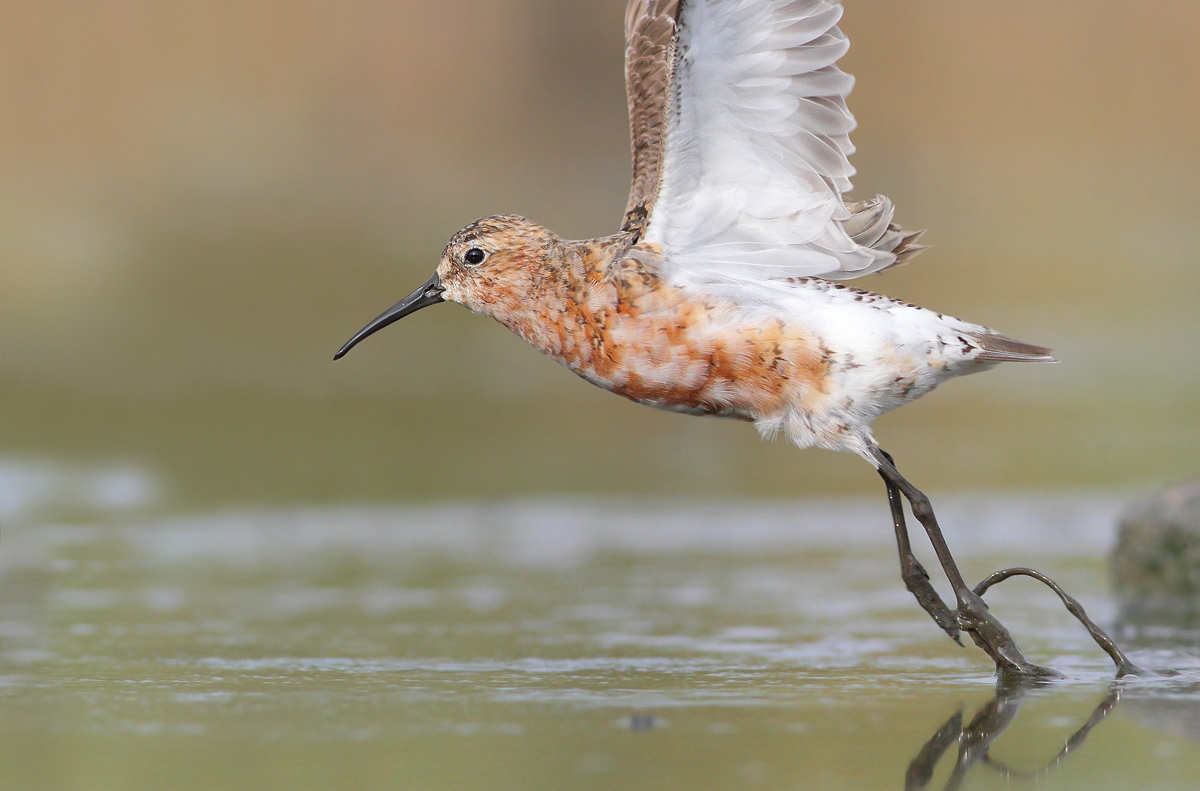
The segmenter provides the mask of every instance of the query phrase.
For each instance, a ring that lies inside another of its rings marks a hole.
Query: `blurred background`
[[[520,212],[573,239],[617,229],[628,184],[621,0],[449,0],[445,2],[45,0],[0,3],[0,450],[9,471],[45,464],[138,471],[155,481],[158,506],[173,512],[245,504],[470,500],[559,494],[772,497],[878,493],[877,477],[857,459],[763,443],[747,425],[659,413],[592,389],[500,327],[452,305],[425,312],[377,336],[335,365],[331,355],[356,329],[428,277],[448,236],[478,215]],[[876,433],[909,477],[928,491],[1092,488],[1143,489],[1196,475],[1200,460],[1199,333],[1200,133],[1200,5],[1184,0],[955,3],[936,0],[850,0],[843,26],[854,45],[841,65],[859,79],[850,103],[860,122],[855,197],[888,194],[906,228],[927,228],[931,249],[909,268],[854,283],[1055,347],[1061,366],[1010,367],[950,384],[928,399],[881,419]],[[138,478],[118,477],[106,496],[137,498]]]
[[[358,328],[428,278],[449,235],[481,215],[515,211],[575,239],[617,229],[629,184],[621,0],[321,0],[0,0],[0,760],[7,788],[688,788],[897,788],[926,742],[994,700],[987,658],[947,641],[900,585],[882,486],[859,458],[761,441],[751,426],[648,410],[587,385],[496,324],[449,305],[419,313],[333,362],[332,355]],[[1011,366],[958,381],[878,422],[875,433],[908,477],[932,496],[967,578],[1031,562],[1056,577],[1106,627],[1119,621],[1104,565],[1119,510],[1132,495],[1200,474],[1200,266],[1200,48],[1200,5],[1191,0],[848,1],[843,26],[854,44],[842,66],[856,77],[856,198],[889,194],[905,228],[928,228],[929,251],[903,270],[853,282],[1056,349],[1061,366]],[[1178,678],[1121,686],[1122,708],[1080,751],[1073,730],[1109,710],[1111,667],[1051,596],[1029,584],[988,595],[1025,650],[1073,678],[1033,701],[997,754],[1034,768],[1069,742],[1074,756],[1049,789],[1193,788],[1200,771],[1200,631],[1116,632],[1152,666],[1185,670]]]

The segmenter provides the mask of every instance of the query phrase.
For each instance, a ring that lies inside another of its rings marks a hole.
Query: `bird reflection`
[[[1093,711],[1091,715],[1066,741],[1058,753],[1040,767],[1032,769],[1018,769],[991,757],[989,751],[993,743],[1012,723],[1017,716],[1026,696],[1037,684],[1001,682],[997,685],[996,695],[964,727],[962,711],[956,712],[927,741],[910,764],[905,777],[905,791],[921,791],[927,788],[942,757],[954,744],[959,745],[954,765],[944,789],[951,791],[960,788],[968,773],[977,764],[999,773],[1007,779],[1038,779],[1052,772],[1071,752],[1080,747],[1092,730],[1115,709],[1120,699],[1121,688],[1115,681],[1108,694]]]

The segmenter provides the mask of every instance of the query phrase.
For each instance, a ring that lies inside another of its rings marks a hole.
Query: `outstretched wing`
[[[843,13],[840,3],[823,0],[631,0],[626,10],[627,80],[634,154],[634,179],[624,227],[643,240],[661,245],[669,275],[686,280],[813,276],[850,279],[901,263],[920,250],[916,237],[892,224],[893,204],[883,196],[864,203],[847,203],[842,196],[851,189],[850,138],[855,122],[844,101],[854,82],[835,65],[850,45],[836,25]]]

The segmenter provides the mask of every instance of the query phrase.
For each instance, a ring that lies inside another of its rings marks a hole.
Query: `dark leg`
[[[886,487],[898,545],[902,578],[907,588],[915,597],[921,606],[949,636],[961,645],[959,635],[960,631],[954,615],[931,584],[929,575],[912,551],[908,533],[900,490],[881,472]],[[880,449],[881,454],[891,463],[892,457]]]
[[[887,454],[876,448],[873,456],[878,470],[887,482],[898,489],[909,502],[914,515],[923,526],[955,594],[957,605],[956,621],[959,628],[970,633],[975,643],[992,657],[996,664],[998,672],[1008,675],[1031,677],[1051,677],[1059,675],[1050,670],[1029,662],[1025,659],[1006,628],[988,612],[986,604],[965,582],[945,541],[928,498],[900,474]]]

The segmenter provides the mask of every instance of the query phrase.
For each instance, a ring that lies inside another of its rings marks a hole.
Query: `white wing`
[[[659,47],[671,63],[655,63],[641,47],[642,60],[635,65],[632,36],[628,66],[632,118],[637,116],[638,102],[648,91],[633,92],[648,72],[671,84],[664,134],[657,135],[663,150],[645,161],[661,160],[655,189],[648,189],[641,239],[662,245],[669,276],[684,280],[809,277],[849,278],[875,272],[904,261],[922,249],[914,244],[918,234],[906,233],[891,223],[894,208],[886,198],[848,205],[843,198],[854,171],[847,158],[855,151],[848,136],[856,124],[844,101],[854,82],[835,65],[850,45],[837,26],[843,6],[828,0],[683,0],[673,12],[673,47]],[[667,4],[632,0],[629,7],[659,6]],[[638,124],[634,128],[635,168],[638,149]],[[626,30],[637,30],[637,19],[629,19]]]

